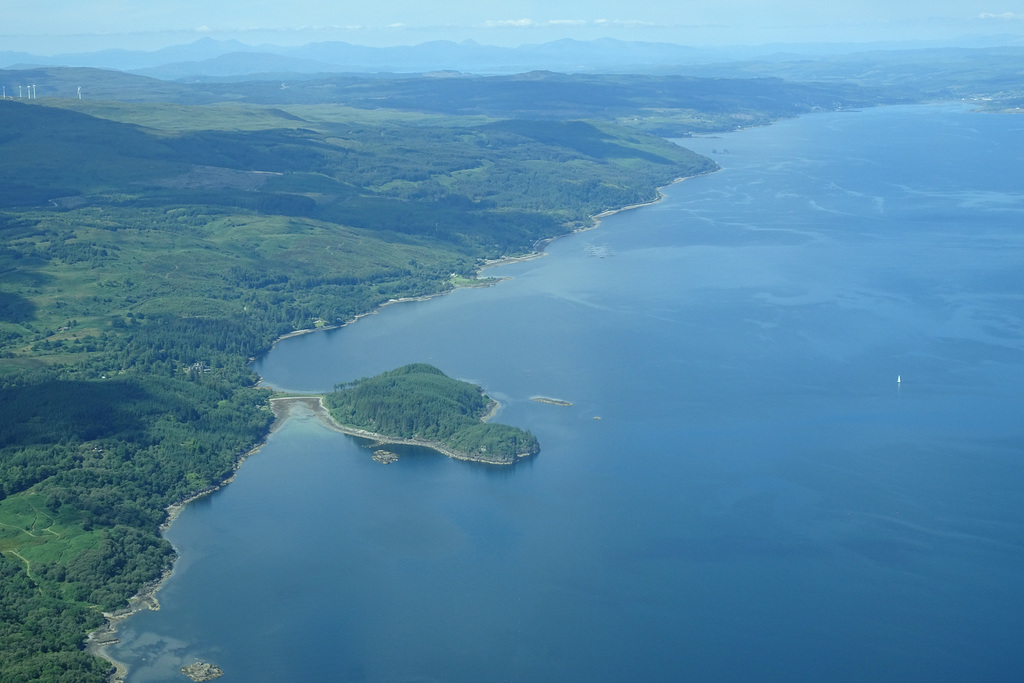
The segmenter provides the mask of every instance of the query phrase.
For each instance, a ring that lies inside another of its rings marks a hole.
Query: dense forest
[[[438,443],[463,459],[500,464],[513,464],[517,458],[539,453],[540,445],[531,433],[511,426],[483,421],[493,403],[478,386],[448,378],[442,371],[428,364],[409,365],[368,378],[337,386],[323,400],[332,417],[340,424],[386,436]]]
[[[313,105],[135,103],[41,98],[0,104],[0,390],[0,681],[103,681],[110,666],[82,650],[83,636],[171,565],[174,551],[160,534],[167,506],[217,486],[231,475],[241,456],[263,439],[272,420],[267,391],[258,388],[248,362],[286,333],[343,323],[390,300],[442,292],[473,278],[482,260],[529,253],[537,241],[586,226],[600,211],[657,198],[657,188],[681,177],[712,171],[715,164],[663,139],[602,120],[533,120]],[[411,433],[448,439],[453,448],[501,457],[536,450],[533,437],[513,427],[480,423],[475,402],[461,408],[471,425],[436,416],[411,422]],[[451,427],[445,434],[429,432],[431,421]]]

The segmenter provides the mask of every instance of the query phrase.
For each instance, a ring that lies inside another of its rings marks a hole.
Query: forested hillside
[[[247,363],[285,333],[343,322],[392,299],[442,292],[475,273],[482,259],[527,253],[535,242],[588,224],[591,214],[657,197],[656,188],[682,176],[714,170],[714,164],[666,141],[602,122],[515,120],[317,106],[96,102],[42,99],[0,103],[0,448],[0,681],[100,681],[109,667],[79,647],[87,631],[168,567],[174,553],[158,532],[167,506],[218,484],[230,475],[240,456],[262,439],[273,417]],[[496,437],[489,427],[483,434],[467,434],[463,448],[478,448]]]
[[[384,77],[296,74],[268,75],[255,80],[181,83],[95,69],[43,67],[16,72],[0,70],[0,83],[8,83],[9,93],[18,83],[34,83],[40,97],[61,100],[68,106],[78,106],[77,89],[81,87],[87,101],[153,102],[201,105],[229,102],[275,106],[318,105],[345,106],[370,111],[386,110],[459,116],[481,116],[558,121],[586,120],[617,123],[672,137],[735,129],[814,111],[852,108],[920,100],[925,93],[894,80],[879,82],[863,77],[854,82],[836,79],[824,85],[815,77],[783,80],[766,69],[752,76],[742,65],[731,66],[732,76],[701,77],[667,74],[565,74],[539,70],[516,75],[484,76],[447,72],[427,76],[391,75]]]

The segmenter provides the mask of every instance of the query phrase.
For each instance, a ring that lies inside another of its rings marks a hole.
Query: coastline
[[[532,260],[546,255],[545,248],[550,244],[559,239],[595,229],[600,226],[603,219],[619,213],[656,204],[664,200],[666,196],[663,192],[664,189],[693,178],[709,175],[718,172],[720,168],[688,176],[681,176],[674,179],[670,182],[656,188],[657,196],[652,200],[603,211],[589,217],[591,224],[584,227],[577,228],[569,232],[542,239],[534,243],[532,252],[523,256],[509,257],[484,261],[483,265],[478,270],[478,277],[485,269]]]
[[[531,252],[523,255],[503,257],[496,259],[485,259],[478,269],[476,274],[479,279],[485,269],[529,261],[546,256],[545,247],[556,240],[599,227],[603,219],[618,213],[656,204],[665,199],[663,189],[690,179],[719,172],[719,168],[713,170],[688,176],[681,176],[664,185],[656,187],[657,197],[651,200],[604,211],[589,217],[590,225],[572,230],[568,232],[538,240],[533,244]],[[340,329],[352,324],[365,317],[379,313],[382,309],[390,305],[408,302],[425,301],[449,294],[463,287],[453,287],[449,289],[419,296],[391,299],[381,304],[372,310],[359,314],[341,324],[298,330],[282,335],[273,341],[272,347],[281,341],[290,338],[323,331]],[[465,285],[469,287],[491,286],[506,278],[498,278],[492,283]],[[248,361],[255,361],[254,357]]]
[[[237,459],[228,478],[166,508],[167,517],[160,527],[161,534],[167,530],[189,503],[219,490],[234,480],[240,467],[248,457],[260,451],[269,436],[279,429],[290,414],[290,402],[304,402],[325,426],[335,431],[384,444],[410,445],[426,447],[453,459],[490,464],[513,464],[489,461],[449,449],[442,444],[425,440],[393,437],[344,426],[336,422],[323,405],[321,396],[295,396],[269,399],[275,418],[262,439]],[[87,634],[84,643],[85,652],[109,662],[113,668],[107,679],[108,683],[123,683],[129,671],[128,665],[113,658],[108,651],[109,646],[120,641],[116,636],[118,625],[127,618],[145,609],[160,610],[160,605],[156,596],[163,585],[173,574],[176,554],[171,559],[171,566],[156,580],[143,586],[137,594],[130,598],[126,607],[111,613],[103,613],[106,623]],[[477,278],[488,268],[528,261],[545,256],[545,247],[560,238],[591,230],[599,226],[602,220],[617,213],[655,204],[666,198],[663,189],[688,179],[717,172],[716,170],[676,178],[665,185],[656,188],[657,197],[649,201],[603,211],[590,217],[591,225],[536,241],[530,254],[487,260],[477,269]],[[357,315],[341,324],[291,332],[276,339],[272,346],[285,339],[315,332],[343,328],[392,304],[416,301],[424,301],[451,293],[458,287],[421,296],[392,299],[367,312]],[[494,417],[501,405],[492,399],[489,413],[480,419],[485,422]],[[266,387],[261,380],[256,385]]]
[[[589,230],[599,226],[602,219],[623,212],[656,204],[664,200],[666,196],[662,190],[687,180],[716,173],[721,170],[720,167],[712,170],[694,174],[689,176],[680,176],[665,185],[656,188],[657,197],[651,201],[634,204],[614,209],[610,209],[602,212],[591,217],[593,223],[590,227],[581,229],[575,232]]]
[[[352,324],[365,317],[376,314],[385,307],[393,304],[418,301],[426,301],[436,297],[445,295],[459,288],[454,286],[452,289],[441,291],[435,293],[413,297],[404,297],[396,299],[391,299],[381,304],[370,311],[359,314],[344,322],[336,325],[326,325],[319,327],[308,329],[297,330],[283,335],[274,340],[272,346],[283,340],[290,338],[323,331],[340,329]],[[251,363],[256,358],[249,358]]]
[[[177,555],[176,551],[171,560],[171,566],[164,570],[159,578],[145,585],[133,596],[129,598],[127,606],[117,611],[103,613],[106,623],[88,633],[84,641],[84,649],[87,653],[109,662],[113,668],[107,679],[107,683],[123,683],[129,671],[128,665],[114,658],[108,651],[109,646],[118,643],[117,633],[119,624],[133,615],[144,610],[160,611],[161,607],[157,595],[163,585],[173,574]],[[268,436],[278,430],[288,415],[280,416],[275,411],[275,419],[261,441],[239,457],[232,467],[232,473],[226,479],[166,508],[167,517],[159,528],[162,536],[169,528],[189,503],[216,492],[234,480],[240,467],[248,457],[260,451],[265,444]]]
[[[373,441],[375,445],[410,445],[428,448],[453,459],[496,465],[510,465],[516,461],[502,462],[475,457],[471,454],[451,449],[439,442],[422,439],[414,439],[391,436],[342,425],[335,420],[323,404],[322,396],[295,396],[270,399],[274,408],[275,416],[281,415],[284,420],[290,414],[291,404],[297,403],[306,405],[323,425],[333,431]],[[491,405],[488,413],[482,417],[481,421],[486,422],[498,412],[500,404],[491,398]]]

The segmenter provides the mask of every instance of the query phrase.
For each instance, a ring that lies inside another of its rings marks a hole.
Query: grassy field
[[[27,493],[0,501],[0,551],[13,554],[23,562],[30,578],[39,579],[32,576],[32,566],[59,565],[66,558],[73,557],[86,550],[95,548],[99,540],[99,532],[84,532],[73,511],[62,516],[47,511],[42,495]]]

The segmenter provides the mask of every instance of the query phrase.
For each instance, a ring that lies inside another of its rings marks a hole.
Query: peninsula
[[[480,387],[450,378],[434,366],[417,362],[375,376],[336,386],[333,392],[323,397],[322,402],[332,420],[341,431],[374,440],[380,444],[408,444],[428,447],[454,458],[494,464],[514,464],[518,459],[539,453],[539,442],[530,432],[507,425],[487,422],[497,408],[497,403],[485,395]]]

